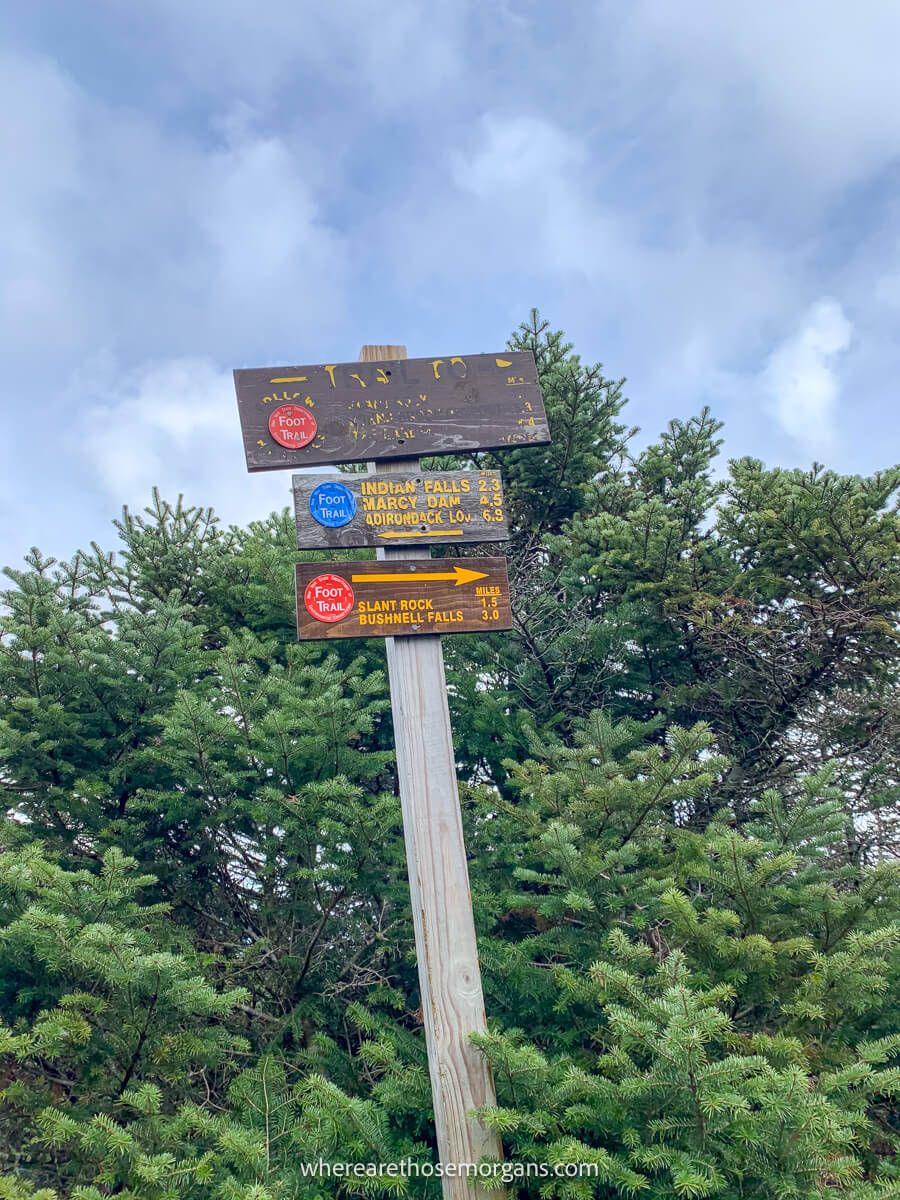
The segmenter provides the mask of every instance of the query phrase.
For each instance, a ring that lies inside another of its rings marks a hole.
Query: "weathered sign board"
[[[495,470],[434,472],[414,471],[385,474],[293,475],[293,487],[298,546],[302,549],[349,548],[367,546],[406,546],[507,540],[509,533],[500,472]]]
[[[464,558],[302,563],[296,564],[296,607],[299,640],[316,640],[353,637],[383,637],[509,630],[512,626],[506,559],[502,557]]]
[[[506,351],[501,353],[429,359],[386,359],[382,361],[235,370],[234,377],[248,471],[447,454],[545,444],[551,439],[532,352]]]

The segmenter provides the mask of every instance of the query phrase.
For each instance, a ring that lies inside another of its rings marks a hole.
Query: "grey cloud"
[[[807,197],[851,183],[891,162],[900,152],[900,76],[896,69],[896,47],[900,41],[900,7],[871,0],[850,7],[839,0],[795,0],[791,4],[731,5],[690,0],[674,5],[664,0],[642,0],[630,7],[627,28],[628,66],[640,84],[661,73],[670,82],[670,99],[688,121],[692,118],[721,134],[737,125],[743,135],[736,143],[707,144],[708,158],[700,167],[711,173],[726,154],[735,162],[740,154],[776,163]]]
[[[814,453],[830,450],[835,434],[834,422],[840,390],[837,359],[851,344],[853,329],[840,304],[830,298],[823,298],[815,303],[804,316],[801,326],[772,352],[763,374],[763,385],[771,398],[774,415],[784,430],[804,448]]]
[[[729,448],[792,461],[799,445],[766,409],[766,363],[777,362],[820,297],[833,296],[853,323],[853,341],[838,358],[842,390],[827,393],[836,430],[851,396],[858,419],[832,449],[837,465],[881,463],[893,424],[866,419],[886,402],[896,363],[897,203],[886,181],[900,150],[900,95],[893,61],[900,15],[889,6],[802,2],[749,9],[694,0],[548,7],[534,3],[320,4],[275,0],[265,8],[200,0],[151,0],[139,6],[22,3],[0,75],[7,175],[0,201],[0,331],[9,444],[0,499],[0,557],[13,558],[28,541],[51,539],[54,550],[97,536],[100,521],[158,480],[198,501],[217,500],[235,520],[281,502],[281,481],[244,478],[227,370],[233,366],[352,357],[361,341],[404,341],[420,353],[493,349],[534,302],[571,334],[583,354],[630,378],[631,417],[649,430],[708,401],[728,422]],[[31,498],[27,487],[51,460],[55,487]]]

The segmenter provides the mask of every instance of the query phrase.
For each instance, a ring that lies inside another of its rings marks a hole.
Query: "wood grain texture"
[[[442,1163],[477,1163],[483,1158],[502,1159],[501,1140],[471,1115],[474,1110],[497,1103],[489,1065],[468,1039],[487,1028],[461,817],[441,639],[432,635],[419,638],[386,638],[386,646],[419,978],[439,1155]],[[502,1200],[503,1190],[491,1191],[467,1179],[442,1178],[443,1200]],[[430,559],[429,549],[404,551],[383,547],[377,550],[378,560],[392,566],[405,558]],[[370,464],[370,472],[388,475],[404,469],[401,463]],[[364,360],[370,348],[364,346],[359,357]]]
[[[235,370],[234,375],[247,468],[252,471],[469,452],[482,449],[546,444],[551,438],[532,353],[506,351],[496,354],[408,360],[398,356],[359,363],[288,366]],[[284,405],[302,409],[316,430],[306,446],[279,445],[269,427],[270,417]]]
[[[496,1101],[489,1065],[468,1038],[486,1030],[486,1019],[472,908],[440,637],[387,639],[387,651],[401,801],[420,984],[439,1151],[442,1162],[478,1162],[482,1157],[502,1158],[499,1139],[470,1114]],[[445,1200],[462,1200],[486,1194],[465,1180],[443,1179]]]
[[[389,479],[357,474],[325,475],[312,473],[292,476],[298,548],[304,549],[335,549],[383,545],[407,546],[496,542],[508,539],[509,533],[500,472],[495,470],[431,472],[406,470],[392,473]],[[331,527],[325,522],[339,518],[347,523]],[[323,508],[333,496],[335,506]]]

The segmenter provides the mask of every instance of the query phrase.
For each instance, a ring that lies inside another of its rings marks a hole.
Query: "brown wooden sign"
[[[234,375],[247,467],[252,471],[433,455],[467,453],[476,450],[546,444],[551,438],[532,352],[506,351],[494,354],[427,359],[391,359],[375,362],[235,370]]]
[[[507,630],[512,627],[506,559],[502,557],[423,559],[296,564],[296,607],[299,640],[314,640],[353,637],[377,637]]]
[[[502,541],[509,537],[500,471],[495,470],[432,472],[392,472],[388,474],[293,475],[293,487],[298,546],[303,549],[346,548],[368,546],[404,546]]]

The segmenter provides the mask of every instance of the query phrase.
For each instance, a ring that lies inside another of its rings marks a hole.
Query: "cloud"
[[[840,387],[836,360],[850,345],[854,330],[839,303],[824,297],[809,309],[800,328],[772,352],[763,374],[763,384],[770,398],[775,415],[785,432],[802,445],[812,450],[827,449],[833,441],[836,410]]]
[[[406,0],[376,9],[364,0],[325,6],[273,0],[266,10],[210,0],[148,0],[144,6],[102,5],[73,17],[71,0],[47,0],[0,19],[9,49],[0,60],[4,186],[0,195],[0,351],[4,357],[5,495],[0,494],[0,557],[36,540],[60,553],[96,534],[123,500],[142,504],[153,482],[242,520],[287,501],[287,476],[245,476],[229,367],[349,359],[362,341],[406,341],[413,355],[497,348],[534,303],[612,376],[628,374],[633,419],[652,435],[670,418],[708,403],[727,421],[728,449],[787,460],[836,423],[838,373],[859,417],[828,458],[843,469],[866,470],[883,460],[897,368],[896,332],[900,150],[900,77],[894,65],[900,8],[864,0],[852,11],[835,0],[803,0],[753,11],[696,0],[577,5],[562,25],[553,6],[456,0],[430,7]],[[814,297],[838,296],[853,319],[852,351],[842,358],[840,321],[799,315]],[[779,419],[761,421],[761,387]],[[51,462],[53,487],[31,486]]]
[[[368,105],[391,112],[413,101],[418,105],[444,93],[457,80],[462,28],[469,2],[424,6],[417,0],[394,0],[388,5],[373,6],[366,0],[344,0],[339,4],[298,3],[294,0],[270,0],[263,12],[253,4],[223,4],[218,0],[148,0],[142,8],[146,34],[181,85],[190,92],[220,94],[225,78],[231,90],[253,103],[265,106],[302,94],[312,85],[325,96],[365,95]],[[129,10],[125,23],[133,28],[134,16]]]
[[[472,248],[496,269],[497,250],[527,245],[527,258],[553,264],[557,271],[587,272],[601,264],[604,246],[610,251],[616,239],[606,225],[604,208],[587,206],[583,189],[585,148],[580,138],[549,120],[524,114],[503,115],[487,112],[476,127],[477,136],[467,150],[454,152],[450,160],[450,178],[457,192],[455,201],[459,215],[467,215],[466,236]],[[486,240],[495,239],[495,253],[483,254]]]
[[[48,236],[47,229],[75,199],[79,185],[78,128],[78,94],[55,64],[42,58],[20,58],[0,51],[0,108],[7,116],[0,124],[0,159],[4,164],[4,181],[0,197],[0,346],[9,354],[33,355],[38,346],[44,351],[69,349],[76,343],[85,310],[78,302],[78,280],[68,244]]]
[[[639,388],[643,406],[657,405],[664,421],[663,406],[690,411],[713,399],[724,372],[755,370],[768,344],[769,326],[782,326],[799,301],[799,284],[789,260],[768,244],[761,231],[746,222],[712,229],[675,220],[661,227],[655,219],[656,196],[648,197],[647,205],[624,203],[612,181],[597,169],[595,146],[576,129],[529,113],[484,113],[464,143],[450,158],[448,186],[417,194],[400,212],[395,238],[406,250],[407,269],[422,288],[436,278],[435,247],[440,247],[441,261],[498,297],[536,297],[551,320],[559,310],[572,315],[565,322],[588,357],[597,350],[612,373],[627,372]],[[520,299],[513,319],[521,320],[525,306]]]
[[[537,193],[537,203],[555,194],[565,182],[565,174],[579,167],[585,159],[585,150],[581,140],[549,120],[528,115],[501,116],[495,113],[486,113],[477,127],[478,138],[468,153],[456,152],[452,157],[452,179],[461,190],[483,198],[493,198],[504,188],[527,188],[530,194]]]
[[[85,480],[114,503],[140,507],[147,503],[153,486],[159,486],[164,496],[171,499],[183,492],[190,503],[213,506],[225,523],[242,523],[262,517],[289,504],[290,480],[287,472],[248,476],[245,467],[231,371],[221,370],[206,358],[179,358],[147,364],[117,380],[109,366],[93,380],[94,400],[79,421],[72,445],[82,464]],[[82,391],[89,386],[87,379],[81,380]]]
[[[900,313],[900,270],[880,275],[875,282],[873,293],[875,300],[893,313]]]
[[[155,117],[130,107],[111,105],[84,90],[57,65],[37,55],[0,56],[0,105],[17,115],[0,130],[0,150],[8,170],[0,203],[0,347],[23,361],[39,347],[43,354],[91,357],[104,350],[132,361],[194,353],[223,355],[253,344],[285,353],[303,329],[310,338],[321,337],[345,304],[348,259],[346,239],[328,222],[309,164],[318,157],[297,133],[258,131],[253,111],[228,106],[216,132],[167,128]]]
[[[0,129],[0,148],[6,172],[0,203],[0,341],[5,367],[2,402],[7,453],[0,455],[0,561],[14,560],[34,541],[63,557],[97,533],[121,504],[144,505],[154,484],[199,504],[214,504],[226,520],[245,521],[289,502],[289,479],[245,474],[229,367],[316,357],[346,305],[348,241],[329,224],[308,170],[303,139],[257,129],[253,112],[230,110],[217,133],[167,126],[157,114],[108,103],[43,54],[0,52],[0,102],[11,117]],[[54,487],[34,490],[34,476],[52,462]]]
[[[202,279],[195,323],[208,321],[208,341],[218,349],[230,342],[257,340],[272,346],[297,344],[301,326],[307,336],[322,331],[340,310],[348,283],[347,241],[328,225],[315,195],[306,181],[297,149],[279,137],[245,138],[203,159],[197,187],[188,208],[196,239],[195,268]]]
[[[753,8],[691,0],[674,5],[667,0],[643,0],[630,8],[627,29],[628,62],[637,83],[654,75],[667,88],[668,101],[693,121],[683,131],[688,137],[716,133],[707,168],[712,174],[723,157],[729,158],[742,176],[756,174],[760,184],[772,184],[752,163],[778,160],[782,169],[801,182],[804,196],[852,183],[892,162],[900,152],[900,82],[894,49],[900,40],[900,7],[871,0],[852,7],[835,0],[795,0],[788,4],[757,5]],[[794,197],[778,189],[778,202],[790,205]]]

